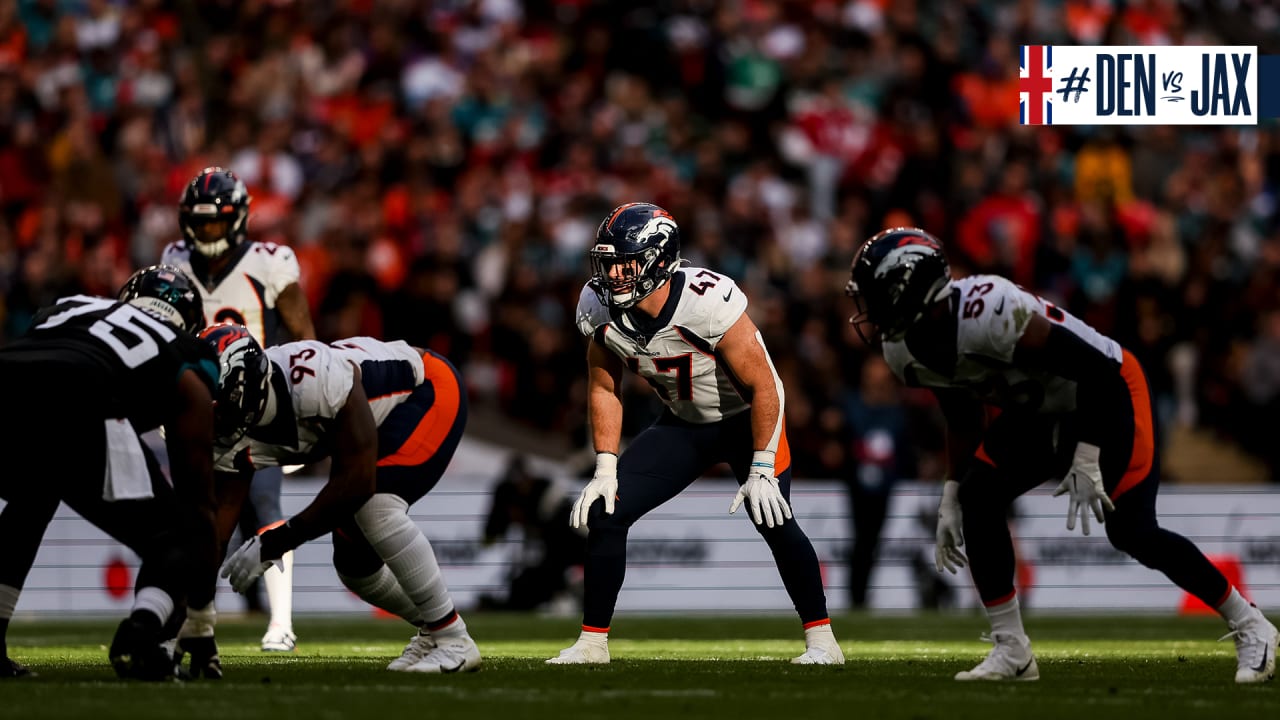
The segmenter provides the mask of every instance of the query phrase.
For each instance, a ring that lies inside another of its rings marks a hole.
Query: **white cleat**
[[[845,658],[840,647],[832,635],[828,634],[810,639],[806,651],[801,655],[792,659],[791,663],[801,665],[845,665]]]
[[[387,670],[400,672],[406,671],[421,660],[432,650],[437,646],[434,640],[428,633],[419,633],[413,637],[405,647],[400,657],[394,660],[387,666]]]
[[[418,661],[404,669],[408,672],[442,674],[477,671],[480,667],[482,659],[479,649],[473,639],[468,636],[442,638]]]
[[[271,624],[262,639],[261,650],[265,652],[292,652],[296,650],[296,635],[292,630],[275,624]]]
[[[563,664],[567,665],[580,664],[607,664],[611,661],[607,642],[589,642],[579,639],[574,645],[561,651],[557,657],[546,660],[546,664]]]
[[[1256,611],[1254,617],[1238,624],[1228,622],[1232,632],[1222,638],[1234,637],[1237,652],[1238,668],[1235,677],[1235,683],[1248,684],[1265,682],[1274,679],[1275,673],[1277,644],[1280,639],[1280,633],[1274,625],[1264,617],[1260,611]]]
[[[958,681],[1034,681],[1040,679],[1038,667],[1030,646],[1029,637],[1020,634],[992,632],[990,640],[994,643],[993,649],[983,661],[971,670],[959,672],[954,678]]]

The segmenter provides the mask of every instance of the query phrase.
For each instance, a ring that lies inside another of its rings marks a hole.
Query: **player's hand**
[[[782,493],[777,479],[774,475],[773,453],[768,451],[757,451],[754,456],[747,480],[739,489],[731,505],[729,513],[734,514],[744,501],[749,501],[749,509],[753,522],[758,525],[765,525],[770,528],[781,525],[793,516],[792,510]]]
[[[1081,442],[1077,446],[1071,468],[1054,493],[1055,497],[1066,493],[1070,494],[1066,527],[1069,531],[1074,530],[1077,516],[1081,519],[1083,534],[1087,536],[1090,532],[1089,510],[1100,524],[1105,522],[1104,510],[1114,512],[1114,505],[1106,493],[1098,460],[1100,449],[1096,446]]]
[[[962,528],[962,511],[958,497],[959,482],[954,480],[945,480],[943,487],[943,492],[938,511],[935,552],[935,566],[939,573],[945,570],[954,574],[967,565],[967,558],[959,549],[964,543]]]
[[[259,577],[277,561],[273,560],[262,560],[262,547],[259,536],[254,536],[242,544],[223,564],[220,574],[221,578],[228,578],[233,589],[237,592],[242,593],[246,591],[255,579]]]
[[[604,498],[604,510],[606,514],[614,514],[618,486],[617,473],[617,457],[614,453],[600,452],[597,456],[597,466],[593,479],[586,485],[571,511],[570,524],[574,529],[587,527],[589,511],[597,499]]]
[[[191,656],[188,674],[191,679],[203,677],[210,679],[222,679],[223,672],[214,635],[214,628],[216,624],[216,611],[212,602],[206,608],[195,610],[188,610],[187,618],[178,632],[174,660],[176,665],[181,666],[185,654]]]

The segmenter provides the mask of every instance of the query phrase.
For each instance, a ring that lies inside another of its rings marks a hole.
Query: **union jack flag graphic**
[[[1052,46],[1022,46],[1018,86],[1019,96],[1019,122],[1023,125],[1052,125],[1052,90],[1053,86],[1052,59]]]

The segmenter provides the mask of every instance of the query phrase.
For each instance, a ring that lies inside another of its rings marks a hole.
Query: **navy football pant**
[[[1122,373],[1128,392],[1118,391],[1117,409],[1110,417],[1099,459],[1105,487],[1116,508],[1105,515],[1104,529],[1112,545],[1146,566],[1164,573],[1172,582],[1214,608],[1223,603],[1231,588],[1224,576],[1189,539],[1160,527],[1155,511],[1159,484],[1159,465],[1146,380],[1135,359],[1126,351]],[[1004,413],[993,421],[959,491],[966,549],[974,582],[985,605],[997,605],[1014,595],[1015,556],[1006,517],[1007,509],[1014,499],[1047,480],[1060,480],[1070,469],[1076,445],[1075,418]],[[1068,498],[1061,497],[1064,512]]]
[[[677,495],[711,467],[722,462],[729,464],[740,485],[746,481],[753,450],[749,412],[743,412],[729,419],[709,424],[690,424],[666,413],[653,425],[638,435],[619,458],[617,498],[613,515],[605,514],[603,499],[596,501],[589,513],[588,551],[585,569],[584,627],[608,629],[625,575],[627,535],[630,527],[644,515]],[[828,619],[820,568],[815,551],[795,518],[778,527],[756,526],[772,552],[787,591],[801,619],[805,624]],[[782,493],[789,499],[791,475],[784,445],[779,448],[781,472],[778,477]],[[725,495],[725,512],[733,496]],[[738,512],[750,515],[746,506]]]

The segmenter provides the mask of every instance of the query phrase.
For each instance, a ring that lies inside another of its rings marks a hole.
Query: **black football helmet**
[[[208,258],[215,258],[227,252],[245,240],[251,198],[244,183],[232,171],[219,167],[207,167],[187,184],[179,203],[179,224],[184,237],[193,247],[195,251]]]
[[[851,278],[845,292],[855,300],[858,312],[850,320],[861,338],[870,345],[871,337],[877,334],[884,340],[898,340],[924,315],[930,305],[945,293],[951,281],[950,268],[939,241],[929,233],[916,228],[890,228],[882,231],[864,243],[855,254],[851,269]],[[868,332],[863,329],[868,323],[875,327]]]
[[[230,323],[223,323],[206,328],[198,336],[211,344],[219,358],[219,388],[214,400],[214,430],[219,442],[233,444],[262,419],[267,407],[270,393],[271,363],[258,343],[244,326]]]
[[[614,209],[598,227],[595,245],[589,251],[592,270],[591,286],[604,306],[619,309],[630,308],[663,285],[680,264],[680,232],[677,224],[667,211],[651,203],[628,203]]]
[[[189,333],[196,334],[205,327],[202,295],[195,284],[177,267],[166,265],[155,265],[136,271],[119,291],[118,299],[157,315]]]

